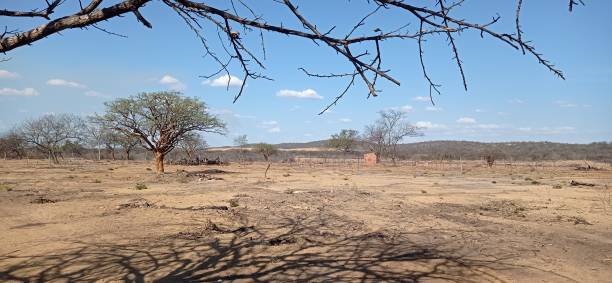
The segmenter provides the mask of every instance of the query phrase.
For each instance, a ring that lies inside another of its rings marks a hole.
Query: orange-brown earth
[[[612,282],[612,171],[604,166],[603,170],[577,171],[570,161],[553,167],[503,166],[486,167],[480,162],[465,162],[462,174],[457,166],[449,167],[415,165],[360,167],[356,164],[272,164],[268,179],[262,178],[266,163],[234,164],[226,166],[167,166],[167,173],[160,177],[148,168],[153,165],[143,162],[98,162],[73,160],[51,168],[43,161],[0,161],[0,281],[16,282],[43,281],[112,281],[149,282],[245,281],[416,282]],[[570,185],[572,180],[594,185]]]

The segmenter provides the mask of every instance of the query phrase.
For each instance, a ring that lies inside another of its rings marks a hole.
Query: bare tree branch
[[[0,11],[0,16],[19,17],[41,17],[49,20],[49,16],[54,12],[55,8],[61,4],[64,0],[55,0],[52,2],[47,1],[47,8],[41,10],[25,11],[10,11],[5,9]]]
[[[396,0],[375,0],[367,1],[373,8],[345,31],[340,30],[342,25],[320,28],[297,8],[291,0],[274,0],[287,9],[300,26],[296,28],[287,27],[280,23],[270,23],[243,0],[230,0],[224,9],[218,4],[214,5],[207,2],[197,2],[189,0],[160,0],[161,4],[175,11],[202,44],[205,58],[210,56],[218,68],[210,75],[201,76],[207,79],[224,72],[231,79],[230,67],[239,66],[242,73],[242,81],[239,91],[234,97],[234,102],[241,97],[249,79],[272,79],[260,72],[265,72],[266,48],[264,41],[264,32],[274,33],[311,40],[315,44],[329,48],[347,63],[350,70],[338,73],[320,74],[312,73],[300,68],[307,76],[321,78],[350,78],[346,87],[321,113],[337,103],[355,83],[357,77],[367,86],[369,97],[378,95],[377,85],[381,78],[399,86],[401,82],[384,66],[382,59],[385,40],[414,40],[418,46],[420,63],[423,74],[429,85],[430,99],[434,104],[432,92],[440,93],[439,84],[434,83],[427,71],[424,60],[424,43],[428,35],[445,34],[466,91],[467,81],[457,41],[461,32],[474,31],[500,41],[517,50],[535,57],[537,62],[564,80],[564,74],[539,53],[531,42],[524,40],[520,19],[523,1],[517,0],[515,15],[515,32],[500,32],[494,26],[501,17],[496,15],[490,22],[479,23],[453,16],[454,9],[464,4],[464,0],[458,0],[448,4],[443,0],[431,0],[433,8],[417,6],[408,1]],[[152,0],[122,0],[103,6],[104,0],[90,0],[86,6],[79,0],[79,9],[72,14],[51,20],[49,17],[65,0],[46,0],[46,7],[27,11],[0,10],[0,16],[42,18],[49,20],[45,23],[22,32],[6,29],[0,36],[0,53],[5,53],[22,46],[29,45],[50,35],[57,34],[67,29],[92,27],[112,35],[124,36],[99,27],[98,23],[130,13],[135,14],[136,20],[149,29],[153,25],[138,10]],[[406,20],[397,29],[386,31],[369,21],[390,9],[406,13]],[[222,50],[218,55],[209,41],[207,31],[212,30],[214,36],[215,28]],[[569,0],[570,11],[578,4],[584,5],[583,0]],[[418,31],[409,31],[408,27],[415,22],[419,23]],[[258,46],[250,46],[252,34],[257,36]],[[357,31],[363,31],[363,35],[356,35]],[[264,59],[258,58],[261,53]],[[373,30],[365,31],[366,27]]]

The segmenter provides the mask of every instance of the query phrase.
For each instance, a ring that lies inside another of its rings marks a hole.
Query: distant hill
[[[499,159],[530,160],[595,160],[612,162],[612,142],[598,142],[587,144],[572,144],[549,142],[504,142],[488,143],[469,141],[429,141],[413,143],[401,144],[398,149],[398,156],[403,159],[422,160],[449,159],[479,159],[486,155],[492,155]],[[317,155],[316,151],[320,151],[318,155],[325,156],[334,155],[333,152],[322,150],[327,147],[328,140],[320,140],[302,143],[284,143],[276,144],[277,148],[289,151],[295,151],[298,156],[298,150],[311,149],[310,157]],[[358,152],[364,152],[368,149],[362,146],[354,150]],[[231,150],[233,147],[224,147],[219,149]]]
[[[612,161],[612,142],[598,142],[587,144],[573,144],[549,142],[502,142],[488,143],[469,141],[428,141],[413,143],[401,144],[398,149],[400,157],[408,159],[438,159],[442,158],[451,159],[478,159],[484,155],[492,154],[498,158],[524,160],[552,160],[571,159],[575,160],[584,159],[593,160]],[[303,143],[282,143],[277,145],[278,148],[286,149],[315,148],[327,147],[328,140],[320,140]],[[358,152],[368,150],[365,148],[357,148]]]

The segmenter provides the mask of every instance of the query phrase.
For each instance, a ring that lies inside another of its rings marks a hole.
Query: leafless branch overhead
[[[378,96],[377,84],[382,79],[399,86],[400,82],[382,62],[384,42],[391,40],[413,40],[418,46],[422,72],[430,87],[430,92],[440,93],[439,84],[434,83],[426,70],[423,43],[429,35],[441,34],[446,37],[454,61],[466,91],[468,85],[463,63],[460,57],[460,45],[457,40],[460,33],[473,31],[492,39],[498,40],[509,46],[535,58],[539,63],[559,77],[564,79],[563,73],[539,53],[529,41],[525,41],[519,20],[524,0],[517,0],[515,15],[515,30],[508,32],[498,31],[495,27],[501,16],[494,16],[489,22],[476,22],[454,16],[454,9],[466,5],[463,0],[453,2],[442,0],[431,0],[431,6],[415,6],[412,1],[390,0],[372,0],[368,2],[372,9],[344,32],[336,26],[323,27],[301,11],[295,0],[273,0],[286,9],[286,13],[296,21],[297,27],[266,20],[265,14],[253,7],[260,1],[229,0],[226,6],[188,0],[159,0],[161,4],[173,10],[201,42],[207,57],[212,58],[219,68],[214,75],[224,72],[229,77],[231,68],[238,65],[242,73],[242,85],[234,100],[241,96],[249,79],[272,79],[264,75],[266,54],[264,38],[264,32],[281,34],[306,39],[317,45],[328,47],[347,63],[349,70],[341,73],[319,74],[300,68],[307,76],[323,78],[349,78],[347,86],[322,112],[338,102],[355,84],[356,77],[368,88],[368,96]],[[19,32],[8,29],[0,36],[0,54],[32,43],[67,29],[92,27],[114,35],[120,35],[102,28],[97,24],[131,13],[138,22],[151,29],[153,25],[139,9],[153,0],[125,0],[108,4],[103,0],[89,0],[86,5],[79,0],[79,8],[72,14],[54,18],[56,8],[70,1],[56,0],[46,0],[46,6],[29,11],[15,11],[0,8],[0,17],[43,18],[49,21],[28,30]],[[382,27],[377,27],[376,16],[392,9],[404,14],[403,25],[395,29],[385,31]],[[247,39],[253,32],[260,43],[254,46]],[[569,0],[569,11],[576,5],[585,3],[581,0]],[[214,48],[210,41],[219,39],[219,47]],[[328,5],[323,1],[310,5]],[[216,31],[216,36],[209,36]]]

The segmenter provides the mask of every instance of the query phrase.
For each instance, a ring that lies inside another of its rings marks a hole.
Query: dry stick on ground
[[[462,32],[472,31],[479,32],[482,38],[486,35],[526,54],[531,54],[540,63],[560,78],[564,78],[563,73],[536,51],[533,45],[523,39],[519,20],[523,0],[518,0],[515,15],[516,29],[514,34],[496,31],[491,28],[499,20],[499,16],[494,17],[490,22],[478,23],[452,16],[454,9],[465,4],[461,0],[448,5],[444,5],[444,0],[431,0],[432,4],[438,8],[415,6],[399,0],[383,0],[369,1],[375,8],[359,20],[348,32],[344,34],[333,26],[322,33],[318,25],[300,13],[298,7],[289,0],[276,0],[277,4],[288,8],[287,14],[297,20],[301,27],[291,28],[268,20],[242,1],[238,7],[231,0],[231,7],[222,7],[215,5],[187,0],[163,0],[155,4],[161,3],[176,12],[186,23],[203,45],[206,56],[210,56],[219,67],[214,75],[224,72],[229,78],[231,62],[237,62],[243,74],[240,89],[234,98],[234,102],[241,96],[249,79],[271,79],[256,70],[265,70],[265,66],[245,40],[251,32],[255,32],[260,42],[259,46],[265,59],[265,45],[263,39],[263,31],[312,40],[314,44],[328,47],[345,60],[351,70],[342,74],[318,75],[304,70],[308,75],[316,77],[351,77],[347,86],[320,114],[334,105],[354,86],[356,76],[364,83],[368,90],[367,97],[375,96],[380,92],[377,88],[378,77],[397,85],[401,84],[382,64],[381,43],[390,40],[416,40],[419,47],[419,55],[424,75],[428,82],[431,90],[438,92],[439,85],[434,84],[425,70],[422,44],[425,36],[436,34],[446,35],[455,63],[458,67],[464,87],[467,91],[467,81],[455,36]],[[102,4],[105,0],[91,0],[87,6],[79,5],[79,9],[72,14],[52,19],[55,9],[69,1],[47,0],[47,7],[26,11],[13,11],[0,9],[0,17],[43,18],[49,21],[31,29],[20,32],[5,27],[5,31],[0,37],[0,53],[5,53],[17,48],[31,44],[48,36],[70,29],[92,27],[112,35],[120,35],[96,25],[102,22],[123,16],[131,12],[139,22],[148,28],[154,27],[139,10],[153,0],[125,0],[106,6]],[[383,31],[372,18],[376,15],[391,9],[405,13],[406,17],[405,24],[395,30]],[[208,42],[212,38],[203,34],[205,30],[213,32],[216,27],[220,45],[227,58],[216,53]],[[410,23],[415,21],[420,23],[420,30],[410,32],[408,28]],[[585,4],[580,0],[569,0],[568,5],[571,12],[576,4]],[[364,35],[354,35],[357,30],[362,30],[372,28],[369,32],[364,31]],[[239,14],[241,7],[249,16],[244,17]],[[232,26],[239,25],[242,29],[242,33]],[[311,5],[327,6],[323,2]],[[366,51],[355,53],[358,48]]]

